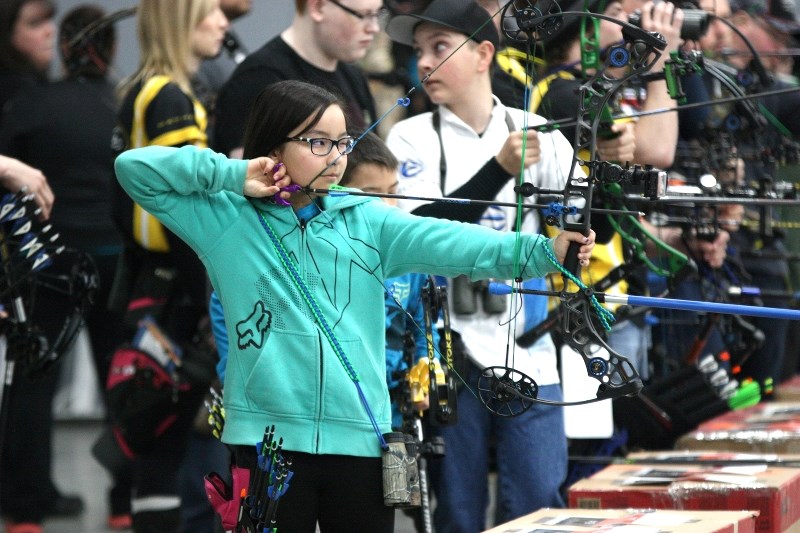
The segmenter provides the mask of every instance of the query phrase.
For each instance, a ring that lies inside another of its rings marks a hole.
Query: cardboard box
[[[491,529],[484,533],[539,533],[572,532],[690,533],[755,533],[755,514],[748,511],[701,511],[639,510],[632,509],[618,510],[548,509],[542,509],[536,512]]]
[[[778,454],[800,454],[800,403],[777,403],[768,402],[748,408],[729,412],[703,423],[696,429],[682,436],[676,441],[675,448],[687,450],[705,450]]]
[[[775,386],[774,391],[774,400],[778,402],[800,402],[800,374],[782,383]]]
[[[569,506],[573,508],[602,509],[643,508],[685,510],[702,510],[757,511],[756,531],[760,533],[777,533],[790,530],[800,531],[800,469],[788,468],[773,468],[762,465],[711,467],[700,465],[668,465],[627,464],[609,466],[590,477],[577,482],[569,490]]]
[[[625,458],[626,462],[641,464],[662,464],[666,463],[678,466],[696,465],[713,467],[760,464],[773,467],[800,468],[800,455],[751,453],[701,450],[664,450],[662,451],[643,451],[630,453]]]

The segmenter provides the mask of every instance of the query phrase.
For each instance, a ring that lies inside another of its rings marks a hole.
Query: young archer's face
[[[482,75],[481,69],[477,68],[480,63],[478,44],[470,40],[442,65],[424,84],[424,89],[433,103],[442,105],[453,104],[474,82],[476,76]],[[466,35],[429,23],[422,23],[415,29],[413,47],[417,57],[418,76],[422,79],[435,69],[467,39]]]
[[[600,37],[599,41],[601,49],[623,41],[622,27],[618,24],[605,20],[601,20],[600,25]],[[625,11],[621,2],[617,1],[613,1],[608,4],[603,13],[604,15],[627,22],[628,20],[628,15]]]
[[[383,194],[397,194],[398,180],[396,170],[370,162],[366,162],[358,165],[350,174],[347,186],[350,187],[360,189],[365,192],[369,192]],[[384,201],[390,205],[396,205],[397,200],[393,198],[383,198]]]
[[[291,177],[293,183],[306,187],[326,189],[340,181],[347,164],[347,156],[342,154],[350,140],[346,128],[344,113],[339,105],[332,104],[325,110],[317,124],[307,130],[309,124],[313,119],[313,115],[292,131],[288,138],[297,140],[287,140],[270,156],[286,165],[286,173]],[[293,204],[298,200],[301,206],[310,202],[306,193],[298,192],[293,195],[291,200]]]

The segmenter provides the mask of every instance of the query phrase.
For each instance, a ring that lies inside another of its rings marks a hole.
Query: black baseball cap
[[[489,41],[497,48],[499,44],[499,36],[493,21],[487,11],[473,0],[435,0],[420,14],[410,14],[398,15],[390,19],[385,31],[393,41],[410,46],[413,45],[414,31],[419,24],[426,22],[438,25],[463,34],[470,37],[477,42]]]
[[[798,21],[796,10],[793,0],[730,0],[730,7],[732,12],[744,11],[750,14],[761,18],[774,28],[787,34],[796,35],[800,34],[800,21]]]

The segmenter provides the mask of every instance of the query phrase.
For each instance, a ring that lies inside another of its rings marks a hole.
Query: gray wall
[[[253,7],[249,14],[233,22],[233,27],[243,44],[251,53],[290,24],[294,13],[294,2],[290,0],[253,0]],[[131,17],[117,23],[119,46],[114,65],[114,77],[119,79],[132,73],[138,64],[138,46],[135,33],[135,17]],[[57,7],[57,24],[63,15],[75,6],[88,3],[97,5],[110,12],[135,6],[138,2],[134,0],[54,0]],[[57,64],[53,66],[52,73],[54,77],[61,77],[61,66]],[[168,3],[172,0],[160,0]]]

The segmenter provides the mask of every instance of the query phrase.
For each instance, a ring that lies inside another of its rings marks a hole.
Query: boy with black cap
[[[524,180],[545,188],[563,189],[570,169],[573,149],[560,132],[541,134],[522,130],[523,126],[543,123],[542,117],[504,106],[491,92],[491,71],[498,35],[487,11],[470,0],[434,0],[422,14],[397,16],[388,23],[387,32],[392,39],[415,48],[420,79],[430,75],[423,88],[436,106],[435,110],[397,123],[389,132],[386,142],[400,161],[398,193],[406,195],[445,196],[515,202],[514,177],[524,165]],[[458,393],[458,423],[440,429],[448,445],[445,457],[432,466],[437,505],[433,521],[438,532],[462,531],[472,533],[486,529],[487,483],[490,440],[494,439],[497,452],[498,486],[495,523],[504,522],[543,507],[564,506],[558,489],[565,478],[567,459],[562,408],[536,404],[519,417],[503,418],[492,415],[473,394],[482,368],[505,364],[506,328],[498,324],[508,312],[510,301],[494,301],[484,293],[468,291],[469,302],[451,302],[452,327],[461,335],[469,352],[470,370],[463,377],[469,385]],[[553,342],[546,336],[528,349],[518,349],[512,364],[539,384],[539,398],[558,401],[562,398]],[[514,231],[515,209],[438,203],[420,206],[418,202],[400,201],[400,207],[424,215],[483,224],[501,231]],[[517,315],[529,328],[547,314],[544,298],[529,298]],[[538,231],[538,216],[530,211],[523,214],[522,231]],[[534,280],[533,287],[544,288],[544,280]],[[470,307],[476,308],[472,314],[461,314]]]

